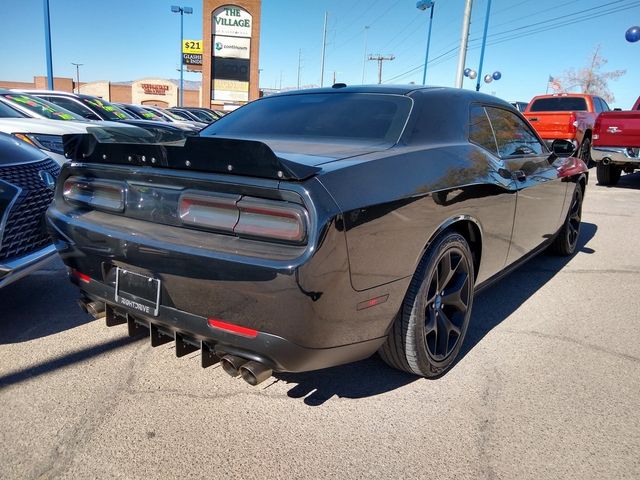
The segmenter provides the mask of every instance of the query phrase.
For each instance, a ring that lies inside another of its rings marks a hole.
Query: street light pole
[[[325,64],[326,40],[327,32],[327,28],[328,12],[325,12],[324,18],[323,39],[321,59],[321,68],[320,87],[323,87],[324,76]]]
[[[365,68],[367,60],[367,49],[368,31],[370,27],[371,26],[365,26],[364,29],[365,30],[364,47],[363,61],[362,76],[361,84],[364,84],[365,80]]]
[[[49,0],[43,0],[44,16],[46,58],[47,68],[47,82],[49,91],[54,89],[53,75],[52,55],[50,23]]]
[[[462,88],[463,78],[463,73],[465,68],[467,47],[472,7],[473,0],[466,0],[463,20],[459,54],[455,86],[458,88]]]
[[[180,48],[179,52],[180,76],[180,83],[179,106],[182,107],[183,105],[183,79],[184,67],[182,55],[182,46],[184,37],[183,30],[183,18],[184,14],[192,14],[194,10],[190,7],[171,6],[171,11],[174,13],[180,13]]]
[[[79,94],[80,94],[80,83],[79,70],[79,66],[81,66],[84,64],[74,63],[72,62],[71,64],[76,66],[76,85],[77,85],[76,89],[77,89],[76,93]]]
[[[479,64],[477,82],[476,87],[476,91],[480,91],[480,81],[482,74],[482,70],[486,43],[490,13],[491,4],[491,0],[487,0],[487,8],[484,27],[483,37],[481,49],[480,60]]]
[[[435,5],[435,1],[431,0],[420,0],[415,4],[418,9],[423,11],[430,8],[430,17],[428,30],[427,41],[425,56],[425,61],[424,65],[423,74],[422,84],[425,85],[426,83],[426,76],[428,60],[433,18]]]

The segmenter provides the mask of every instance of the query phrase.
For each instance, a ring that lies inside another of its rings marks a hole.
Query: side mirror
[[[575,151],[575,145],[570,141],[562,139],[557,139],[552,142],[551,147],[552,152],[557,156],[572,156]]]

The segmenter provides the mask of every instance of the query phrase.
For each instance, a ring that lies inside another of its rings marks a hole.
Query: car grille
[[[50,159],[21,165],[0,167],[0,179],[23,189],[14,203],[9,214],[4,230],[4,234],[0,237],[2,242],[0,246],[0,261],[8,260],[29,254],[45,246],[51,242],[45,227],[44,215],[54,195],[54,191],[46,186],[40,175],[40,171],[46,171],[56,179],[61,169],[56,162]]]

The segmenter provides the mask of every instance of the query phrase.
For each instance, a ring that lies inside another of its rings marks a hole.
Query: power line
[[[527,26],[523,26],[518,29],[519,33],[503,38],[497,39],[486,44],[491,46],[543,32],[566,27],[566,26],[584,22],[634,8],[640,5],[640,0],[632,4],[611,8],[611,9],[574,19],[568,21],[564,20],[566,15],[561,16],[541,22],[536,22]],[[424,67],[424,63],[384,81],[386,83],[407,76]],[[555,25],[549,25],[527,32],[522,33],[520,30],[557,20],[563,20],[563,22]],[[457,46],[429,60],[429,64],[440,59],[444,62],[449,59],[444,57],[457,50]],[[488,36],[498,36],[513,32],[513,29],[508,31],[495,33]],[[607,6],[619,3],[625,0],[619,0],[602,5]],[[594,7],[581,12],[587,12],[601,7]],[[469,48],[473,50],[479,48],[479,45]]]

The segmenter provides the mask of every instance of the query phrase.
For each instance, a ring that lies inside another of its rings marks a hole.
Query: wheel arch
[[[432,234],[425,245],[415,265],[417,270],[420,261],[424,256],[428,249],[439,237],[448,232],[454,232],[463,236],[467,242],[471,250],[473,256],[474,270],[474,277],[477,278],[478,273],[482,256],[483,236],[483,231],[480,222],[472,216],[466,215],[457,215],[442,222],[436,230]]]

